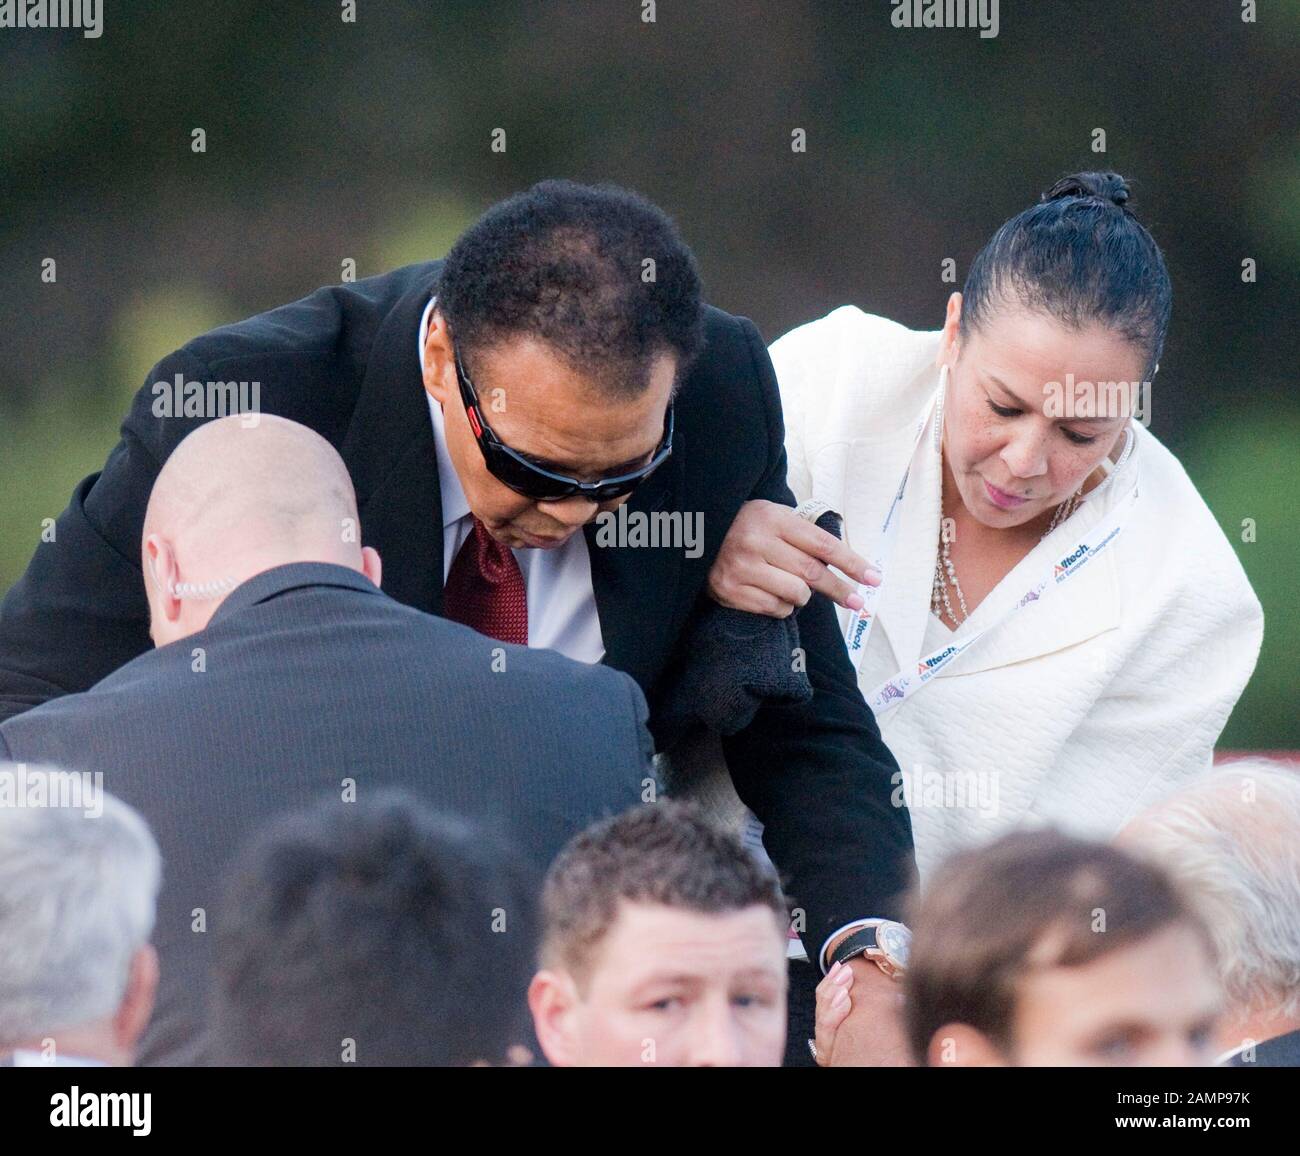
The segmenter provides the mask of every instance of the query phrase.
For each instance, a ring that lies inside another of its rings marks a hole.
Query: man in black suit
[[[384,589],[400,602],[631,674],[649,698],[652,730],[661,749],[674,739],[659,708],[689,656],[683,644],[720,544],[740,505],[752,498],[794,504],[785,480],[784,432],[774,371],[754,324],[703,305],[693,257],[663,213],[623,189],[543,183],[494,207],[459,239],[447,258],[352,284],[327,287],[298,302],[199,337],[155,366],[102,473],[87,479],[0,608],[0,711],[12,712],[90,684],[145,649],[146,623],[134,553],[149,485],[179,439],[243,382],[264,410],[303,422],[338,447],[356,486],[367,541],[385,557]],[[896,916],[913,871],[910,819],[890,801],[896,766],[856,685],[830,601],[813,595],[797,617],[812,699],[801,705],[769,705],[722,745],[737,793],[764,824],[766,848],[786,879],[811,956],[845,937],[855,919]],[[865,1028],[896,1006],[896,991],[881,970],[856,958],[863,977],[846,1037],[860,1038],[865,1059],[876,1036]],[[906,1051],[898,1030],[889,1046]]]
[[[174,450],[160,472],[147,510],[142,546],[154,649],[131,660],[84,693],[62,696],[0,724],[0,759],[51,762],[74,772],[102,773],[105,788],[146,816],[161,848],[164,868],[154,939],[161,975],[155,1014],[138,1052],[141,1063],[186,1063],[205,1057],[200,1024],[210,962],[209,933],[217,879],[231,855],[261,821],[328,796],[345,808],[389,786],[412,790],[442,811],[474,821],[528,858],[537,878],[560,847],[589,821],[640,803],[651,775],[644,697],[628,675],[545,651],[512,646],[399,603],[380,592],[381,559],[358,541],[355,499],[344,463],[320,435],[283,418],[259,414],[253,427],[234,415],[202,425]]]

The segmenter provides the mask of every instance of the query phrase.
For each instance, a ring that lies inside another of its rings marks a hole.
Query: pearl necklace
[[[941,528],[939,552],[937,556],[932,587],[932,612],[941,619],[945,617],[956,626],[965,621],[969,615],[963,592],[953,563],[950,556],[950,539]],[[1057,506],[1046,530],[1040,538],[1040,543],[1074,513],[1080,503],[1084,482],[1078,489],[1064,501]],[[961,614],[961,620],[956,617],[949,596],[949,587],[956,593]],[[942,509],[942,482],[940,501]]]

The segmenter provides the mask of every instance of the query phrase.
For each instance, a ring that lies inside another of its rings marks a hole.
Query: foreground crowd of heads
[[[596,823],[573,839],[540,881],[509,847],[399,791],[358,802],[330,801],[270,823],[239,855],[226,879],[220,909],[196,915],[195,933],[215,936],[209,1007],[210,1059],[229,1065],[468,1065],[547,1062],[554,1065],[767,1066],[780,1065],[785,1042],[789,911],[775,875],[738,839],[677,802],[649,803]],[[1136,818],[1113,845],[1082,840],[1051,829],[1020,831],[948,859],[910,906],[914,934],[901,1011],[915,1061],[924,1065],[1203,1065],[1233,1055],[1239,1063],[1300,1028],[1300,775],[1281,765],[1253,760],[1229,764]],[[0,1054],[11,1062],[128,1065],[152,1010],[160,963],[149,942],[163,865],[147,825],[132,808],[105,794],[92,806],[0,806]],[[852,1002],[852,971],[837,964],[818,988],[818,1050],[833,1052],[835,1031]],[[57,801],[61,771],[24,767],[25,780],[45,779],[44,799]]]

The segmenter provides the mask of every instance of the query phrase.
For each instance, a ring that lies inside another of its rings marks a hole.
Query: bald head
[[[295,562],[330,562],[364,572],[378,585],[378,559],[372,550],[362,551],[354,491],[345,466],[334,448],[311,429],[280,417],[262,414],[255,425],[247,425],[245,415],[234,415],[204,424],[184,439],[162,467],[153,489],[145,518],[142,553],[151,612],[151,633],[158,646],[203,629],[227,592],[264,570]]]

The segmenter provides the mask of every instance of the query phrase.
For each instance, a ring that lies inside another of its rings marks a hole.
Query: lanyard
[[[908,480],[924,435],[937,408],[941,408],[947,380],[947,365],[941,369],[941,382],[920,422],[909,459],[896,493],[885,515],[880,534],[877,539],[877,553],[868,560],[881,576],[881,582],[875,586],[859,584],[856,591],[863,601],[862,607],[852,613],[845,630],[845,640],[850,660],[856,673],[860,669],[876,616],[875,608],[884,586],[886,565],[892,552],[900,518],[900,511]]]
[[[1119,505],[1088,534],[1063,553],[1058,555],[1040,571],[1038,580],[1006,611],[992,623],[957,643],[950,644],[920,659],[914,674],[905,669],[900,670],[865,696],[876,716],[894,708],[928,683],[945,667],[987,634],[1030,603],[1048,596],[1070,579],[1113,543],[1123,529],[1123,521],[1137,500],[1138,489],[1136,478],[1133,487]]]

